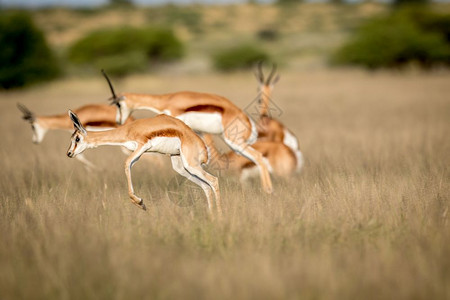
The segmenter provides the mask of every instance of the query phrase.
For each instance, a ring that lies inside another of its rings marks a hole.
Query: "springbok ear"
[[[84,135],[88,134],[87,133],[85,129],[81,123],[78,117],[75,113],[70,110],[68,112],[69,116],[72,121],[74,125],[75,130],[81,131],[80,132]]]

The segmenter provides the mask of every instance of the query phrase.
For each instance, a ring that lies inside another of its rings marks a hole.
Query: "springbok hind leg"
[[[180,174],[201,187],[205,194],[207,199],[209,212],[212,216],[212,202],[211,200],[213,196],[213,191],[216,198],[217,209],[220,216],[221,215],[220,200],[220,195],[213,189],[211,187],[207,182],[195,174],[191,173],[188,168],[192,170],[189,166],[187,169],[185,163],[180,156],[171,156],[172,163],[174,170]]]
[[[127,178],[128,186],[128,190],[129,196],[133,204],[144,210],[146,210],[146,206],[144,205],[143,200],[135,195],[131,176],[131,168],[134,164],[141,156],[145,151],[144,147],[142,146],[138,148],[126,159],[125,164],[125,173]]]
[[[201,184],[201,186],[208,198],[208,194],[211,195],[211,190],[214,195],[216,202],[216,208],[219,216],[222,216],[221,200],[220,196],[219,183],[217,178],[203,170],[201,166],[192,159],[189,161],[181,152],[180,156],[182,164],[186,171],[190,173],[192,177],[197,179]],[[211,204],[209,199],[208,204],[210,210],[212,209]]]

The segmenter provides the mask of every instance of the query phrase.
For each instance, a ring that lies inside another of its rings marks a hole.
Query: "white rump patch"
[[[179,138],[177,137],[156,137],[152,139],[145,145],[148,146],[147,150],[145,151],[149,152],[156,152],[164,154],[178,155],[180,154],[181,142]]]
[[[296,171],[299,172],[302,170],[304,163],[304,159],[302,154],[300,150],[298,150],[294,151],[294,152],[296,156],[297,162]]]
[[[192,112],[188,112],[175,117],[182,121],[194,130],[207,133],[214,134],[220,134],[224,131],[222,123],[222,115],[219,113],[208,113]]]
[[[292,150],[294,151],[294,152],[299,150],[299,144],[297,139],[288,129],[284,129],[284,136],[283,143],[287,146]]]

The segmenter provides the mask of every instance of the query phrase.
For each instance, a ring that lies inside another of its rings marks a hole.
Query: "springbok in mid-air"
[[[267,78],[265,78],[262,68],[262,62],[260,62],[257,67],[255,74],[258,81],[258,84],[260,111],[259,110],[260,118],[258,124],[258,142],[275,142],[284,144],[292,150],[296,157],[296,171],[299,172],[303,166],[304,162],[303,156],[299,148],[299,143],[297,137],[283,124],[270,116],[270,101],[273,89],[276,83],[279,81],[280,77],[277,73],[277,69],[275,63],[272,67],[272,70]]]
[[[119,119],[119,114],[118,109],[114,106],[103,104],[90,104],[78,108],[75,111],[79,117],[81,122],[88,130],[97,131],[107,130],[118,127]],[[40,144],[49,130],[64,130],[72,132],[73,128],[72,122],[67,114],[63,114],[43,116],[37,116],[22,104],[18,103],[17,106],[23,114],[22,118],[26,121],[30,123],[33,132],[32,139],[33,143]],[[83,155],[80,155],[76,158],[85,165],[90,170],[94,169],[95,165],[86,159]],[[131,117],[126,123],[134,121]]]
[[[75,130],[71,138],[71,144],[67,152],[68,157],[75,157],[87,149],[105,145],[115,145],[122,146],[133,152],[125,161],[125,172],[128,184],[128,193],[132,203],[142,209],[147,210],[143,200],[135,195],[131,175],[131,168],[145,152],[153,152],[170,155],[173,169],[180,174],[201,187],[206,195],[209,210],[212,214],[212,198],[214,193],[217,212],[221,215],[221,209],[218,179],[210,174],[203,170],[202,166],[208,162],[208,152],[203,140],[192,131],[188,126],[178,119],[165,115],[159,115],[153,118],[139,119],[112,130],[92,132],[85,129],[76,114],[69,110],[69,115],[73,123]]]
[[[134,110],[149,110],[160,114],[164,114],[172,116],[182,121],[195,131],[205,133],[220,135],[228,146],[234,151],[250,160],[257,166],[260,176],[262,186],[265,192],[269,193],[273,192],[272,184],[267,163],[261,153],[254,149],[251,145],[256,141],[257,135],[257,131],[256,126],[250,118],[239,108],[226,98],[213,94],[185,91],[159,95],[124,93],[117,96],[107,74],[103,73],[109,85],[112,95],[110,99],[119,109],[120,120],[123,124]]]

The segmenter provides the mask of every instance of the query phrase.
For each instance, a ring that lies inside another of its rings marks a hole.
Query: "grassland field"
[[[270,196],[261,192],[258,180],[243,188],[233,176],[220,178],[225,213],[222,221],[209,219],[205,199],[200,197],[191,205],[175,205],[167,196],[168,183],[176,176],[170,166],[158,167],[140,160],[132,170],[136,193],[146,200],[148,213],[141,211],[128,200],[123,164],[126,157],[116,148],[109,146],[89,151],[85,154],[103,170],[90,174],[76,161],[65,156],[70,136],[69,132],[49,132],[41,145],[32,145],[30,126],[21,119],[15,102],[22,102],[38,114],[59,113],[86,103],[105,102],[109,94],[102,78],[67,79],[21,91],[1,93],[0,102],[1,157],[0,190],[0,299],[230,299],[312,299],[448,299],[450,295],[450,230],[449,226],[450,128],[449,72],[422,73],[368,72],[354,70],[323,70],[310,72],[281,70],[282,77],[272,98],[282,110],[281,120],[298,135],[306,161],[303,172],[287,180],[274,180],[275,194]],[[118,90],[161,93],[171,90],[194,89],[224,95],[244,109],[255,97],[255,80],[249,72],[228,74],[198,75],[135,75],[116,83]]]
[[[176,192],[173,178],[178,178],[166,157],[161,156],[162,166],[141,160],[133,168],[133,180],[137,194],[144,199],[149,211],[141,211],[129,202],[124,169],[125,156],[117,147],[107,146],[87,151],[85,156],[101,169],[89,174],[79,162],[66,156],[70,132],[49,132],[41,145],[32,145],[30,125],[22,120],[15,103],[21,102],[37,114],[56,114],[90,103],[105,103],[110,94],[102,77],[68,71],[65,78],[46,84],[9,92],[0,91],[0,299],[365,299],[450,299],[450,226],[449,222],[450,190],[450,74],[448,70],[425,72],[415,70],[369,72],[355,69],[331,69],[326,66],[326,56],[348,36],[349,30],[364,18],[386,11],[386,6],[369,3],[357,6],[302,5],[290,10],[264,5],[192,7],[180,17],[178,7],[136,10],[72,11],[62,9],[35,11],[32,16],[45,33],[52,47],[62,55],[70,44],[91,30],[127,24],[140,26],[152,21],[154,26],[171,23],[188,48],[184,61],[168,66],[161,66],[149,73],[115,79],[116,90],[149,93],[162,93],[180,90],[205,91],[225,96],[242,108],[248,107],[256,97],[256,82],[251,72],[218,73],[211,70],[209,56],[217,49],[241,41],[256,41],[255,33],[264,28],[277,28],[281,38],[275,42],[259,41],[279,62],[281,79],[275,88],[272,99],[281,110],[278,118],[297,135],[306,161],[302,173],[285,180],[274,178],[275,194],[261,193],[258,179],[243,187],[233,176],[220,176],[220,184],[224,214],[223,221],[208,217],[206,200],[200,195],[191,202],[189,188],[181,185],[180,194],[186,194],[187,202],[176,203],[168,197],[168,192]],[[136,117],[149,117],[153,114],[140,112]],[[448,10],[450,6],[443,4],[436,9]]]

